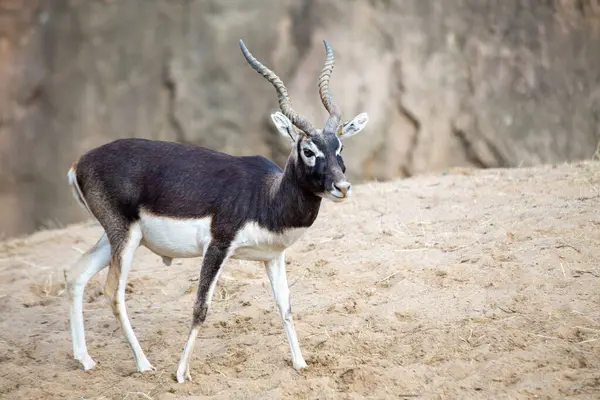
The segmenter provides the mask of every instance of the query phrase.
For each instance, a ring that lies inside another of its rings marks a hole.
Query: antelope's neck
[[[290,228],[307,227],[311,226],[317,217],[322,199],[313,193],[302,188],[299,182],[300,177],[295,166],[294,160],[290,157],[282,174],[278,175],[272,182],[268,206],[271,212],[285,228]]]

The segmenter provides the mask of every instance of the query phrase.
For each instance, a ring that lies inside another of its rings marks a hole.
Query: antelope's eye
[[[306,147],[303,151],[305,157],[309,158],[314,156],[315,155],[314,152],[307,148]]]

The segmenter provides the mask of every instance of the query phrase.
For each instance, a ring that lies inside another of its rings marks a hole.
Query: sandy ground
[[[99,364],[95,369],[84,373],[72,358],[67,301],[61,272],[100,237],[99,227],[89,223],[0,243],[0,397],[8,399],[96,398],[115,399],[235,398],[240,399],[284,398],[531,399],[600,399],[600,162],[531,169],[473,171],[456,169],[449,174],[358,186],[352,200],[341,205],[326,203],[314,227],[288,253],[288,271],[297,332],[309,367],[299,375],[291,367],[289,350],[261,263],[230,261],[220,279],[212,309],[197,343],[192,365],[193,383],[177,384],[173,376],[188,330],[200,260],[178,260],[166,268],[157,256],[140,248],[130,277],[127,304],[134,328],[156,372],[137,374],[131,353],[102,293],[105,271],[92,281],[86,290],[85,317],[89,351]]]

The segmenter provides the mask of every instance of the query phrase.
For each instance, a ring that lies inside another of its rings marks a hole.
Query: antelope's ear
[[[298,134],[289,118],[280,112],[275,112],[277,113],[271,114],[271,118],[273,122],[280,134],[287,138],[291,140],[292,144],[296,142],[298,138]]]
[[[341,139],[345,139],[349,137],[353,136],[359,133],[368,124],[369,118],[367,113],[361,113],[349,122],[344,123],[341,128],[338,134]]]

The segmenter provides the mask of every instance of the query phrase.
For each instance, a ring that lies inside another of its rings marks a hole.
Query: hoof
[[[76,358],[80,363],[84,371],[90,370],[94,368],[96,366],[96,362],[88,355],[86,353],[86,355],[80,358]]]
[[[156,371],[156,369],[153,365],[152,366],[148,360],[144,360],[138,364],[137,365],[137,371],[140,372]]]
[[[293,367],[296,371],[300,372],[299,371],[306,368],[307,366],[306,362],[302,359],[298,361],[293,363]]]
[[[191,375],[188,367],[184,370],[186,371],[182,371],[178,369],[176,376],[176,378],[178,383],[183,383],[187,380],[192,381]]]

